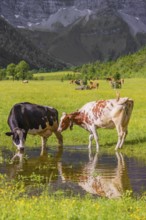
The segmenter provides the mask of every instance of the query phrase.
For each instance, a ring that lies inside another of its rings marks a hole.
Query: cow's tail
[[[116,99],[118,102],[120,98],[120,94],[117,90],[116,92]]]
[[[134,102],[133,100],[128,98],[129,97],[123,97],[125,98],[120,98],[116,103],[116,105],[114,109],[113,110],[113,116],[116,117],[122,112],[122,114],[126,116],[124,116],[123,115],[123,119],[126,117],[127,118],[129,118],[132,112],[133,108]]]
[[[129,100],[131,100],[127,97],[123,97],[125,98],[120,98],[117,100],[117,104],[122,105],[128,101]]]
[[[132,112],[134,104],[134,101],[132,99],[128,99],[123,103],[124,109],[123,126],[127,126],[129,122]]]

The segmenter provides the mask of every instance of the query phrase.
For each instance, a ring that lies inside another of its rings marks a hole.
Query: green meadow
[[[8,182],[5,176],[1,174],[0,177],[0,200],[1,220],[9,220],[13,219],[17,220],[34,219],[50,219],[77,220],[88,219],[111,220],[122,219],[127,220],[132,219],[139,220],[146,219],[146,198],[145,194],[140,198],[132,198],[131,193],[128,193],[119,199],[110,199],[102,198],[94,199],[89,196],[83,198],[77,197],[65,197],[61,192],[57,194],[57,192],[53,195],[48,195],[47,191],[45,186],[41,195],[29,197],[25,194],[25,188],[22,182]],[[0,163],[4,162],[1,154],[2,149],[8,149],[14,152],[15,148],[12,143],[11,138],[6,136],[5,134],[9,129],[7,122],[8,115],[11,108],[15,103],[22,102],[29,102],[56,107],[55,108],[59,111],[59,118],[63,112],[69,113],[75,111],[87,102],[95,100],[116,98],[116,90],[112,89],[109,83],[104,80],[99,80],[99,88],[92,90],[75,90],[77,86],[65,80],[61,80],[64,74],[69,74],[61,72],[62,73],[57,73],[59,75],[58,79],[56,73],[44,74],[43,76],[43,80],[35,80],[25,84],[20,81],[0,81],[0,117],[1,121],[0,126]],[[146,79],[133,78],[135,79],[126,79],[122,89],[117,90],[120,94],[121,97],[128,97],[134,99],[134,107],[129,125],[128,134],[125,143],[121,152],[126,155],[136,157],[140,160],[146,161],[146,91]],[[88,145],[88,133],[80,127],[74,126],[72,131],[68,130],[63,132],[64,144],[66,146],[71,147],[71,145]],[[117,135],[116,130],[110,130],[98,129],[99,136],[100,150],[113,154],[117,139]],[[28,136],[26,143],[27,148],[40,147],[41,143],[40,137],[36,136]],[[53,134],[48,140],[48,147],[57,148],[57,140]],[[93,149],[95,152],[95,145],[93,141]],[[41,75],[36,74],[35,77],[40,77]]]
[[[51,106],[55,107],[59,112],[59,118],[63,112],[69,113],[77,110],[83,105],[88,102],[93,100],[108,99],[116,98],[116,91],[120,92],[120,97],[128,97],[134,99],[134,107],[130,121],[129,126],[129,132],[124,145],[122,151],[134,154],[135,151],[137,156],[144,156],[144,152],[146,152],[145,146],[146,136],[146,125],[145,121],[146,117],[146,110],[145,106],[146,100],[146,89],[145,85],[146,83],[146,79],[126,79],[122,89],[116,90],[112,89],[108,82],[103,80],[99,80],[99,88],[92,90],[76,90],[76,85],[72,84],[68,81],[54,80],[31,81],[27,84],[23,83],[20,81],[0,81],[0,104],[1,102],[0,113],[1,120],[0,127],[0,147],[8,147],[9,149],[13,148],[12,142],[9,137],[5,136],[5,134],[9,129],[7,122],[8,115],[12,106],[16,103],[21,102],[26,102],[26,101],[39,104]],[[76,145],[74,144],[83,145],[88,144],[88,133],[83,129],[77,126],[74,126],[73,131],[68,130],[63,133],[64,139],[64,145]],[[113,151],[117,140],[117,134],[115,129],[113,130],[99,129],[98,132],[99,134],[100,150]],[[40,138],[36,136],[28,136],[26,143],[27,147],[40,146]],[[55,136],[52,135],[48,140],[48,146],[56,146],[57,142],[56,141]]]

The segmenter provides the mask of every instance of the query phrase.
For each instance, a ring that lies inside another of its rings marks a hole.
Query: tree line
[[[23,60],[21,61],[17,64],[12,63],[8,64],[6,68],[5,69],[1,68],[0,69],[0,80],[8,79],[17,80],[23,80],[27,79],[28,80],[33,78],[33,74],[31,70],[30,72],[30,67],[28,63],[25,61]]]
[[[104,79],[108,77],[117,78],[121,77],[122,78],[142,77],[146,77],[146,47],[142,49],[135,53],[120,57],[116,60],[114,61],[110,61],[102,62],[98,61],[90,63],[84,64],[83,65],[78,67],[74,67],[72,70],[76,72],[80,72],[82,76],[83,79]]]
[[[74,66],[69,68],[68,70],[74,71],[74,75],[69,73],[67,75],[62,78],[62,80],[66,80],[81,79],[85,82],[87,82],[87,80],[96,79],[104,79],[108,77],[111,77],[117,79],[121,78],[142,77],[146,77],[146,47],[133,54],[131,54],[121,57],[114,61],[110,61],[102,62],[98,61],[81,65],[82,66]],[[40,72],[49,72],[49,70],[47,69],[34,70],[30,70],[29,64],[25,61],[23,60],[16,64],[12,63],[7,65],[8,66],[4,69],[0,68],[0,80],[7,79],[19,80],[23,80],[27,79],[28,80],[33,79],[33,73]],[[76,74],[76,72],[80,73],[81,74]]]

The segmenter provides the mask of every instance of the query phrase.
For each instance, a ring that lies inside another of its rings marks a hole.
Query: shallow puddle
[[[48,184],[49,188],[53,192],[58,190],[62,190],[68,193],[84,195],[87,193],[89,193],[95,196],[105,196],[109,198],[114,198],[119,197],[127,190],[132,190],[134,194],[140,194],[144,191],[146,191],[146,164],[143,163],[133,158],[129,158],[121,154],[123,153],[116,153],[113,155],[103,154],[103,153],[88,155],[87,149],[83,146],[65,146],[63,152],[56,149],[48,149],[46,155],[40,156],[40,148],[34,149],[27,149],[26,147],[25,155],[23,154],[19,155],[19,160],[14,160],[13,164],[8,163],[7,158],[12,157],[12,153],[7,151],[3,151],[4,162],[0,164],[0,173],[7,175],[8,181],[15,179],[16,181],[23,180],[25,184],[29,187],[34,186],[38,183],[43,185],[44,184]],[[22,162],[19,161],[23,158]]]

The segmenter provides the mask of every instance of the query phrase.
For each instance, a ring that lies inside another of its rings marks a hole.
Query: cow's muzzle
[[[21,146],[17,146],[17,150],[20,152],[23,152],[24,150],[24,146],[19,147]]]

